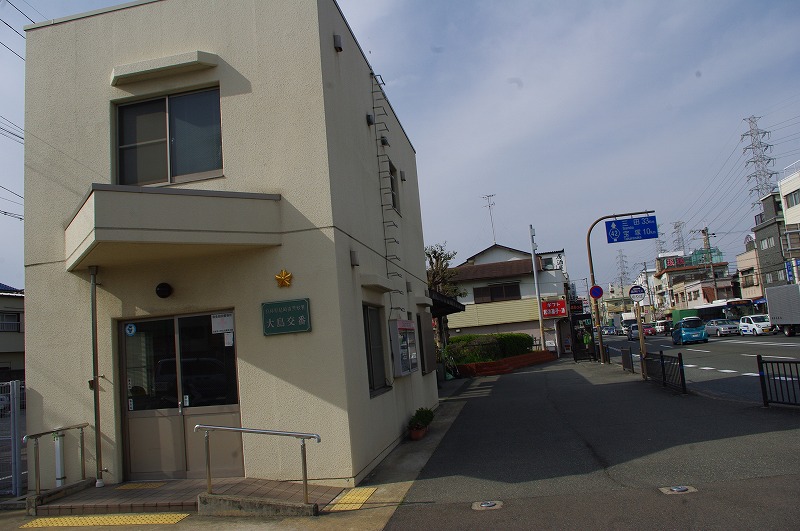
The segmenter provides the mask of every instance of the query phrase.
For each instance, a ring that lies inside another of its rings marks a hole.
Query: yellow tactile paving
[[[145,489],[154,489],[162,486],[165,484],[162,482],[153,482],[149,483],[129,483],[123,484],[115,488],[118,490]]]
[[[353,488],[335,503],[331,506],[330,511],[347,511],[360,509],[377,489],[373,487],[361,487],[359,488]]]
[[[175,524],[188,517],[189,513],[155,513],[153,514],[136,514],[102,515],[70,516],[57,517],[37,518],[21,526],[20,528],[72,527],[105,526],[121,526],[167,524]]]

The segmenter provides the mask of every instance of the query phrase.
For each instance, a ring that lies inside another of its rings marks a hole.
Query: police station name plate
[[[292,333],[307,332],[311,330],[310,313],[309,307],[310,307],[309,299],[300,299],[262,303],[263,332],[265,336],[288,333]]]

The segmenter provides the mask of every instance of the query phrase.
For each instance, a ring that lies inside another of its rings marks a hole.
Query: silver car
[[[730,335],[740,335],[739,324],[737,321],[725,319],[712,319],[707,322],[705,327],[706,331],[709,336],[714,335],[718,337]]]

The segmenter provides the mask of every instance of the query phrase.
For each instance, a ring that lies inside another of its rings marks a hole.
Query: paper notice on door
[[[233,317],[233,313],[211,314],[212,328],[212,334],[233,332],[234,328]]]
[[[234,336],[233,332],[225,332],[224,335],[224,343],[225,347],[232,347],[234,343]]]

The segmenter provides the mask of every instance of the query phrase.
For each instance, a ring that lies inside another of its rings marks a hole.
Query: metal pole
[[[300,439],[301,443],[301,453],[302,469],[302,473],[304,496],[304,503],[309,504],[308,486],[307,477],[306,449],[305,439]]]
[[[535,231],[531,225],[529,225],[531,238],[532,260],[532,266],[535,288],[535,292],[538,306],[537,311],[542,349],[546,351],[545,344],[545,340],[543,318],[541,311],[541,299],[538,281],[536,255],[535,253],[537,246],[534,239]]]
[[[593,266],[593,262],[590,239],[591,232],[598,223],[603,220],[619,217],[653,213],[653,210],[646,211],[608,215],[597,219],[589,228],[586,239],[590,274],[590,279],[592,287],[596,284]],[[595,328],[599,342],[599,347],[601,355],[601,362],[605,364],[609,362],[605,353],[601,330],[599,307],[597,299],[592,298],[592,304],[595,321]],[[623,302],[624,300],[624,292],[623,294]]]
[[[40,482],[40,473],[39,450],[39,439],[38,437],[34,439],[34,451],[35,473],[35,488],[37,497],[41,493]]]
[[[212,494],[211,466],[210,449],[210,430],[205,430],[204,435],[205,452],[206,462],[207,489],[207,494]]]
[[[102,440],[100,424],[100,405],[99,382],[99,362],[97,330],[97,313],[96,290],[97,285],[96,278],[98,266],[89,266],[91,291],[90,289],[92,355],[94,410],[95,432],[96,468],[96,487],[104,487],[104,482],[102,476]]]
[[[84,433],[84,429],[82,426],[80,429],[80,447],[79,451],[80,455],[81,471],[81,476],[82,480],[86,480],[85,461],[85,454]]]

